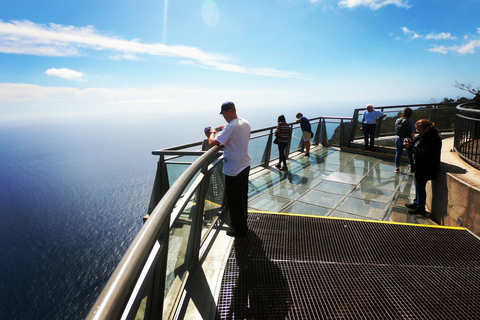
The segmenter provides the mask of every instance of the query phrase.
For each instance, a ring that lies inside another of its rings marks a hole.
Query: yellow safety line
[[[205,202],[209,203],[216,206],[220,207],[222,205],[219,204],[206,199],[205,198]]]
[[[388,221],[382,221],[362,219],[348,218],[333,217],[325,216],[320,216],[303,214],[289,213],[274,212],[254,210],[249,210],[249,212],[254,213],[270,214],[283,215],[293,216],[308,217],[315,218],[332,219],[336,220],[357,221],[376,223],[390,224],[399,225],[412,226],[423,227],[438,228],[458,230],[466,230],[466,228],[462,227],[444,226],[436,225],[420,224],[408,223]]]

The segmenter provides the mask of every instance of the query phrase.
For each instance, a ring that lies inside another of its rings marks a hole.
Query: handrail
[[[465,112],[475,114],[480,114],[480,109],[475,109],[474,107],[478,106],[479,103],[475,101],[471,101],[473,102],[469,102],[461,104],[456,107],[456,109],[462,112]],[[463,107],[467,105],[470,105],[474,108],[469,108]]]
[[[457,111],[455,136],[454,137],[454,147],[459,156],[467,163],[480,170],[480,109],[473,109],[479,106],[478,101],[472,101],[461,104],[456,107]],[[467,106],[470,106],[474,108],[468,108]]]
[[[198,171],[205,165],[221,150],[221,146],[215,146],[205,153],[189,167],[185,171],[177,181],[172,186],[162,198],[130,246],[113,273],[88,315],[86,319],[119,319],[122,315],[135,285],[140,275],[152,249],[162,235],[162,233],[169,224],[170,214],[182,192]]]
[[[455,111],[456,103],[432,103],[430,104],[415,104],[391,106],[379,106],[374,108],[383,112],[396,111],[401,112],[406,107],[415,108],[413,116],[414,119],[421,120],[415,115],[422,111],[421,117],[426,118],[432,122],[436,123],[436,126],[440,131],[447,131],[451,132],[452,128],[455,124]],[[366,108],[357,108],[354,109],[352,129],[351,132],[350,141],[353,141],[357,139],[363,139],[363,136],[360,132],[360,123],[359,118],[365,109]],[[393,122],[398,117],[392,117],[393,121],[387,114],[387,118],[378,122],[375,134],[377,138],[381,136],[391,136],[394,132],[394,127],[393,123],[385,128],[385,124],[390,121]],[[449,112],[450,117],[442,117],[442,114],[439,114],[439,110],[445,110]],[[437,123],[439,119],[446,123]]]

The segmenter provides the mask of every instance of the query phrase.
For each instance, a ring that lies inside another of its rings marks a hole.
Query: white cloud
[[[192,60],[205,67],[218,70],[276,77],[300,77],[305,76],[299,73],[266,68],[247,68],[229,63],[231,59],[225,55],[205,52],[199,48],[179,45],[170,46],[159,43],[142,43],[137,40],[125,40],[100,34],[91,26],[82,27],[66,26],[51,23],[50,25],[37,24],[30,21],[14,21],[7,23],[0,21],[0,52],[12,54],[23,54],[45,56],[75,56],[84,54],[89,51],[102,51],[111,52],[114,60],[121,57],[133,60],[139,55],[146,55],[179,58]]]
[[[404,34],[410,36],[411,36],[411,40],[422,38],[422,36],[411,30],[410,31],[407,27],[403,27],[401,28]]]
[[[428,50],[428,51],[432,52],[437,53],[447,54],[449,50],[447,47],[443,46],[436,46],[432,48]]]
[[[341,6],[345,7],[352,8],[359,6],[367,6],[374,10],[376,10],[388,5],[394,5],[398,7],[411,8],[408,4],[408,0],[342,0],[338,2],[339,6]]]
[[[50,76],[54,76],[70,80],[81,81],[86,81],[83,79],[84,75],[84,73],[65,68],[60,69],[50,68],[52,69],[48,69],[45,73]]]
[[[452,37],[451,33],[447,33],[443,32],[438,34],[432,34],[434,33],[429,34],[425,37],[426,39],[441,40],[453,40],[457,39],[456,37]]]
[[[475,53],[476,48],[480,47],[480,40],[474,39],[465,44],[461,45],[453,45],[449,46],[441,45],[437,45],[427,50],[435,53],[447,54],[451,52],[455,52],[460,54]],[[415,31],[411,30],[406,27],[401,27],[401,29],[405,35],[409,36],[411,40],[415,39],[438,40],[457,40],[457,37],[452,36],[451,33],[442,32],[437,34],[431,33],[426,36],[419,35]],[[463,39],[467,40],[470,38],[467,36],[463,36]],[[480,27],[476,30],[480,33]]]
[[[456,40],[457,38],[453,36],[449,33],[444,32],[436,34],[435,33],[431,33],[425,36],[421,35],[414,31],[409,29],[406,27],[401,27],[402,30],[405,35],[411,36],[411,40],[416,39],[437,40]]]
[[[480,40],[472,40],[467,43],[459,46],[460,45],[448,46],[436,46],[428,50],[432,52],[446,54],[450,52],[455,52],[463,55],[466,54],[471,54],[475,53],[475,49],[480,47]]]
[[[464,45],[456,47],[456,51],[461,54],[472,53],[474,53],[476,48],[480,47],[480,40],[473,40],[468,43]]]
[[[122,105],[120,104],[136,105],[140,105],[155,104],[160,105],[158,104],[163,104],[171,102],[175,101],[174,100],[170,100],[157,98],[158,99],[142,99],[122,100],[110,103],[113,104],[117,104]]]

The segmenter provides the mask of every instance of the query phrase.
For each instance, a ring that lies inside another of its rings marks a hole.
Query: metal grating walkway
[[[258,213],[249,213],[249,232],[248,237],[236,239],[225,269],[217,307],[217,319],[480,319],[480,240],[465,229],[323,218],[315,217]]]

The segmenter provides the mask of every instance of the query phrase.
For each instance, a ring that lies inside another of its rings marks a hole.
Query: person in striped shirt
[[[279,162],[276,167],[281,170],[288,170],[286,161],[286,157],[285,150],[288,144],[289,138],[290,140],[291,129],[290,125],[287,123],[284,115],[280,115],[278,118],[278,122],[275,134],[277,138],[278,142]],[[283,162],[283,167],[281,166]]]

